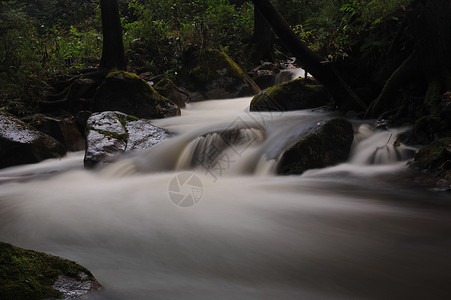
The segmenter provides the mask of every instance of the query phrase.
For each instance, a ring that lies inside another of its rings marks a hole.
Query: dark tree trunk
[[[254,7],[254,25],[253,48],[253,60],[257,63],[264,61],[268,61],[273,62],[275,57],[274,50],[274,35],[269,24],[266,19],[257,7]]]
[[[294,54],[305,70],[311,74],[327,88],[333,97],[336,104],[341,110],[352,109],[361,111],[366,110],[367,106],[349,87],[344,81],[332,65],[324,58],[311,51],[296,35],[293,31],[269,0],[252,0],[254,4],[258,8],[279,37]]]
[[[127,65],[124,53],[124,49],[122,37],[122,31],[118,8],[117,0],[100,0],[102,20],[103,42],[103,47],[102,56],[99,68],[109,70],[115,68],[122,70],[125,70]]]

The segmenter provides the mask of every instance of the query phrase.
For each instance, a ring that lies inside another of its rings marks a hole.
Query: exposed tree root
[[[392,74],[385,84],[381,92],[378,97],[372,102],[365,115],[367,117],[375,117],[387,110],[392,109],[393,97],[397,90],[415,74],[416,66],[415,52],[413,52]]]

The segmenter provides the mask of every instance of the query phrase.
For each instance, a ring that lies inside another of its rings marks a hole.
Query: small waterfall
[[[176,165],[176,170],[192,168],[201,166],[207,170],[219,165],[222,161],[227,165],[226,169],[230,168],[230,163],[234,162],[241,157],[249,148],[253,148],[263,142],[265,137],[264,133],[261,129],[251,128],[236,128],[223,131],[210,133],[196,138],[186,146]]]
[[[295,68],[291,69],[287,69],[283,70],[276,75],[275,82],[276,85],[284,82],[292,80],[297,78],[304,77],[305,77],[306,72],[304,69],[300,68]]]
[[[372,129],[370,125],[366,124],[362,124],[358,128],[354,141],[354,146],[350,156],[350,164],[371,165],[392,164],[400,161],[404,161],[412,158],[417,149],[398,143],[396,139],[406,129],[393,129],[389,130],[383,129]]]

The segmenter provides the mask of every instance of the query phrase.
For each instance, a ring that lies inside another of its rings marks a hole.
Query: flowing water
[[[309,171],[300,176],[274,176],[274,168],[283,149],[334,114],[317,111],[250,113],[248,109],[250,98],[242,98],[189,104],[180,117],[159,120],[154,123],[175,133],[175,137],[148,150],[132,154],[120,161],[95,172],[82,170],[83,153],[74,153],[64,159],[0,170],[0,240],[71,259],[89,268],[105,288],[102,292],[91,295],[87,299],[339,299],[451,299],[451,212],[439,204],[449,199],[449,195],[417,189],[401,184],[412,149],[392,146],[400,130],[377,130],[361,122],[354,122],[356,136],[349,161],[334,167]]]

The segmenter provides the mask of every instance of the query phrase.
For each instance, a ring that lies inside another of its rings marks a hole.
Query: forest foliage
[[[102,45],[101,23],[99,1],[41,0],[30,1],[20,0],[0,1],[0,108],[20,116],[36,112],[38,102],[49,96],[51,81],[97,68],[100,60]],[[228,0],[118,0],[123,28],[124,44],[130,70],[138,73],[147,72],[153,75],[163,74],[173,79],[180,71],[183,52],[192,45],[203,49],[216,48],[227,53],[244,68],[253,68],[251,60],[254,19],[254,8],[251,1]],[[312,49],[332,60],[345,59],[351,55],[378,55],[374,52],[387,46],[395,33],[392,29],[374,31],[375,27],[400,22],[394,12],[404,9],[409,0],[273,0],[275,5],[298,35]],[[282,45],[276,42],[276,52],[286,52]]]

